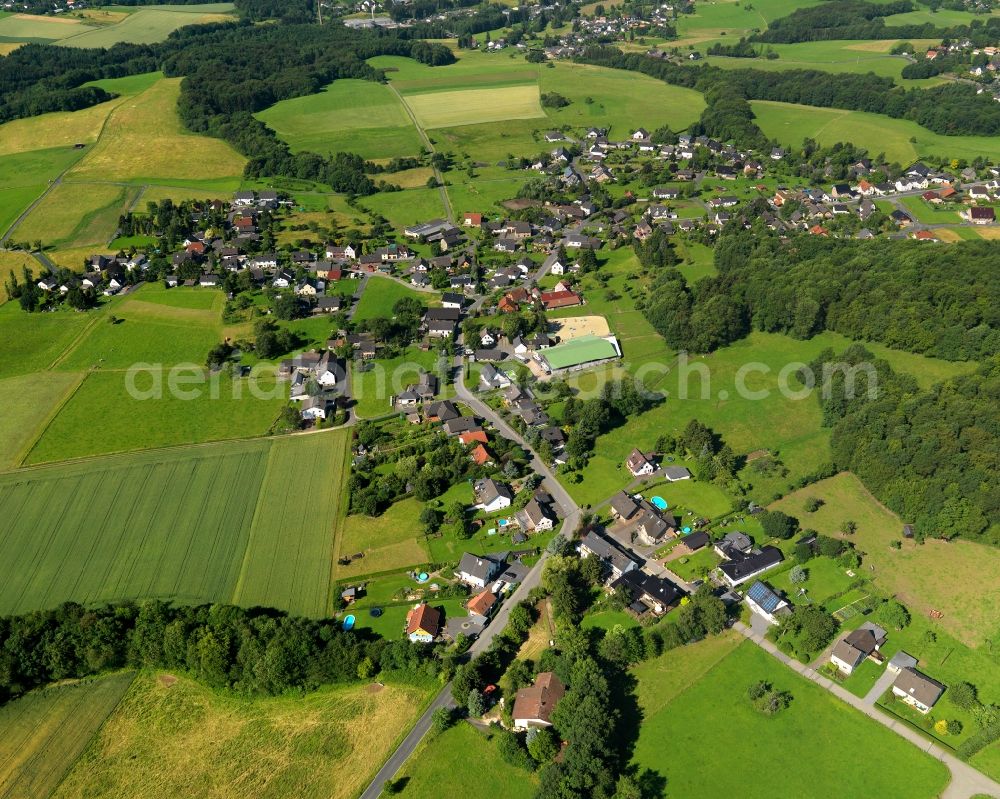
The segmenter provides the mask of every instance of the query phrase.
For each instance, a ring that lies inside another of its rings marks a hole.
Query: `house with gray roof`
[[[504,560],[494,556],[481,556],[469,553],[464,553],[456,570],[459,581],[481,590],[504,568]]]
[[[578,546],[581,557],[597,557],[610,572],[612,581],[618,579],[622,574],[639,568],[638,562],[629,554],[615,543],[590,529]]]
[[[914,667],[902,668],[892,686],[892,693],[923,714],[927,714],[944,692],[945,686],[941,683],[918,671]]]

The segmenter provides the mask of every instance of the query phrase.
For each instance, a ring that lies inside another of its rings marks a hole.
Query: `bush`
[[[810,497],[805,504],[806,512],[813,513],[817,511],[825,504],[822,499],[815,497]]]
[[[895,600],[888,600],[879,607],[875,615],[879,621],[895,630],[901,630],[908,626],[911,620],[910,613],[904,605]]]
[[[748,690],[748,697],[753,708],[762,714],[770,716],[775,714],[788,707],[792,698],[790,693],[776,690],[767,681],[760,681],[751,685]]]
[[[765,534],[769,537],[785,540],[792,537],[792,536],[798,528],[798,520],[780,511],[767,511],[757,516],[760,522]]]
[[[946,695],[952,704],[957,707],[966,710],[972,710],[979,704],[977,690],[975,686],[967,682],[960,682],[951,686],[947,692]]]
[[[946,722],[946,730],[948,735],[960,735],[963,729],[963,726],[961,722],[955,719],[951,719]]]
[[[432,726],[435,731],[439,733],[444,731],[451,727],[454,719],[451,709],[446,707],[440,707],[433,712],[432,717]]]
[[[524,747],[520,736],[510,730],[503,730],[497,734],[497,745],[500,756],[508,764],[531,771],[535,769],[535,762]]]
[[[791,570],[789,576],[790,581],[794,584],[800,584],[805,582],[808,578],[808,571],[800,565],[796,565]]]

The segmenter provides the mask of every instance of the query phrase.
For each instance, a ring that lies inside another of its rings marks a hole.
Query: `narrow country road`
[[[429,152],[434,153],[435,149],[432,143],[411,109],[397,89],[389,82],[387,86],[393,92],[410,119]],[[444,177],[440,170],[434,167],[434,174],[438,183],[438,187],[443,206],[446,212],[447,221],[454,223],[454,212],[444,184]]]
[[[871,695],[860,699],[810,667],[787,656],[774,645],[742,623],[736,622],[734,629],[799,674],[826,689],[839,699],[910,742],[928,754],[944,763],[951,773],[952,779],[941,795],[941,799],[966,799],[978,795],[1000,797],[1000,783],[996,782],[902,723],[876,709]]]
[[[458,377],[455,384],[457,398],[472,409],[476,414],[491,423],[500,434],[516,442],[532,455],[531,467],[543,480],[543,485],[559,506],[563,518],[562,535],[572,534],[580,521],[580,509],[552,473],[516,431],[508,425],[488,406],[467,389],[464,383],[464,371],[458,358]],[[396,775],[430,729],[434,711],[442,707],[455,708],[450,682],[437,695],[396,750],[378,772],[371,783],[361,795],[359,799],[377,799],[385,783]],[[505,628],[512,608],[527,597],[528,593],[540,583],[543,566],[548,553],[544,551],[539,560],[527,574],[524,580],[507,598],[490,623],[469,649],[473,658],[487,649],[496,635]]]

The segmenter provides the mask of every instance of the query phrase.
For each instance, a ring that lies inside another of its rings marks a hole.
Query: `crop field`
[[[387,86],[371,81],[346,79],[336,81],[317,94],[282,101],[257,115],[296,151],[305,150],[323,153],[346,151],[356,152],[366,158],[387,158],[419,155],[422,145],[420,137],[395,93]]]
[[[7,42],[22,42],[51,43],[67,37],[87,32],[94,29],[79,21],[66,17],[51,17],[28,14],[16,14],[0,18],[0,39]]]
[[[849,795],[869,795],[895,799],[937,798],[950,777],[945,765],[862,714],[850,709],[822,688],[792,672],[751,642],[744,642],[719,660],[717,651],[710,652],[686,669],[655,670],[658,661],[638,667],[638,693],[643,714],[633,758],[636,765],[660,773],[675,795],[693,798],[737,795],[751,799],[776,796],[825,796],[841,790]],[[753,709],[746,698],[747,688],[761,679],[792,694],[790,707],[769,718]],[[727,729],[726,747],[704,746],[705,729]],[[881,766],[875,770],[851,768],[849,764],[863,762],[877,750]],[[753,762],[753,769],[731,769],[732,762]],[[675,651],[662,660],[675,658]]]
[[[142,449],[260,436],[268,432],[286,401],[287,389],[280,385],[274,388],[273,377],[257,380],[257,397],[247,378],[236,380],[225,376],[212,377],[200,369],[185,369],[176,382],[178,391],[171,390],[169,370],[149,369],[134,378],[135,396],[130,393],[130,379],[126,371],[93,371],[48,426],[28,456],[27,462],[35,464]]]
[[[82,380],[82,375],[62,372],[39,372],[0,380],[0,406],[3,410],[3,423],[0,427],[0,470],[15,468],[69,392]]]
[[[17,303],[10,302],[0,306],[0,341],[4,342],[0,350],[0,378],[40,371],[48,368],[85,329],[94,322],[94,318],[74,311],[60,311],[42,314],[29,314],[24,312]]]
[[[95,28],[61,38],[59,45],[86,48],[111,47],[120,42],[147,44],[164,41],[175,29],[188,25],[226,22],[236,20],[232,12],[235,7],[229,3],[215,3],[217,4],[165,7],[145,6],[125,16],[113,24],[99,25]],[[101,18],[92,16],[88,21],[99,23]]]
[[[982,585],[1000,585],[1000,550],[968,541],[956,540],[949,543],[931,538],[921,545],[903,540],[901,550],[890,549],[890,541],[902,539],[902,521],[873,498],[858,478],[851,473],[843,473],[791,494],[772,506],[798,517],[803,525],[825,534],[840,536],[839,527],[844,520],[854,520],[859,528],[850,540],[865,554],[865,563],[875,567],[871,575],[881,589],[894,594],[916,614],[926,615],[930,610],[940,610],[944,616],[935,623],[968,646],[979,646],[999,633],[1000,598],[995,591],[982,591]],[[813,514],[805,512],[805,502],[812,497],[823,499],[825,504]]]
[[[191,602],[230,601],[246,546],[250,523],[264,476],[269,442],[247,442],[137,454],[15,472],[0,476],[0,497],[6,512],[0,520],[0,552],[10,571],[0,591],[0,613],[11,614],[52,607],[70,598],[87,604],[145,596]]]
[[[67,175],[74,181],[114,181],[138,183],[157,183],[159,179],[169,181],[200,181],[241,176],[245,159],[222,140],[190,133],[183,129],[177,111],[181,79],[161,79],[132,99],[116,108],[110,116],[100,140]]]
[[[486,732],[465,723],[459,723],[440,734],[428,737],[406,763],[402,773],[406,782],[406,795],[415,799],[436,799],[442,796],[459,796],[468,791],[469,786],[475,784],[476,792],[486,796],[503,796],[507,799],[530,799],[536,794],[538,779],[535,775],[505,763],[501,758],[497,747]]]
[[[0,708],[0,796],[4,799],[44,799],[54,791],[105,721],[115,710],[133,680],[132,673],[121,672],[100,678],[55,686],[32,692]]]
[[[242,570],[233,595],[233,603],[245,606],[259,605],[280,607],[294,614],[318,617],[327,614],[335,530],[346,481],[350,434],[345,430],[274,441],[271,448],[261,493],[250,531],[250,538]]]
[[[539,101],[539,90],[536,83],[525,85],[451,91],[439,91],[405,95],[404,100],[413,112],[419,124],[426,129],[449,127],[467,124],[480,124],[497,121],[517,119],[531,119],[545,116]]]
[[[138,195],[138,188],[102,183],[72,183],[66,182],[54,187],[17,228],[17,238],[30,241],[41,240],[47,246],[79,247],[92,244],[103,245],[113,236],[119,218],[131,205]]]
[[[255,699],[214,692],[192,680],[171,675],[141,675],[56,792],[53,799],[79,799],[95,796],[143,799],[202,796],[217,799],[280,799],[292,795],[305,799],[351,799],[362,791],[429,699],[434,688],[394,683],[325,688],[308,694]]]
[[[889,160],[905,164],[921,157],[965,158],[971,160],[977,157],[1000,159],[1000,140],[994,137],[958,136],[941,136],[909,120],[894,119],[881,115],[864,112],[824,108],[768,101],[753,101],[752,105],[758,124],[765,134],[791,147],[800,147],[804,138],[813,138],[821,145],[828,146],[841,141],[849,141],[873,154],[884,153]]]

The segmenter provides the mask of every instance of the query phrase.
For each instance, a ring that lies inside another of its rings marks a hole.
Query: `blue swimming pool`
[[[498,519],[497,523],[499,527],[506,527],[510,523],[508,519]]]
[[[660,496],[653,496],[650,501],[656,508],[660,510],[664,510],[669,507],[668,503]]]
[[[349,614],[344,618],[342,626],[344,631],[350,631],[353,627],[356,620],[354,614]]]

